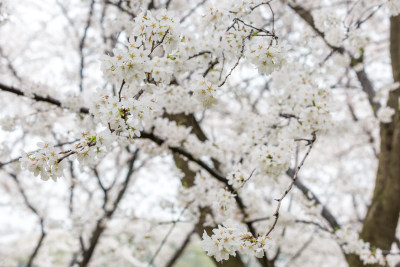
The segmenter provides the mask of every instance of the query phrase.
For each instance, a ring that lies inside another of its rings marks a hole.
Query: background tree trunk
[[[360,236],[363,240],[370,243],[372,247],[377,247],[384,250],[390,250],[391,246],[395,239],[395,231],[399,220],[400,204],[400,117],[399,106],[400,88],[390,92],[387,106],[392,108],[396,111],[391,123],[381,123],[380,128],[381,143],[380,145],[379,164],[372,201],[367,213]],[[390,48],[393,77],[395,82],[400,82],[400,16],[390,18]],[[357,256],[351,255],[347,257],[347,259],[350,267],[364,266]]]

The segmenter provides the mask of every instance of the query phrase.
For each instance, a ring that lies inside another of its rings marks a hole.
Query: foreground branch
[[[315,141],[316,141],[316,133],[314,132],[313,131],[312,138],[307,145],[308,145],[308,149],[305,155],[300,163],[296,168],[292,178],[292,181],[289,186],[285,191],[282,196],[278,199],[277,200],[278,204],[274,214],[272,215],[276,218],[275,219],[271,227],[266,234],[267,237],[271,232],[272,232],[276,225],[279,219],[279,211],[281,206],[282,200],[286,197],[293,187],[297,179],[298,175],[298,173],[303,165],[311,150]]]

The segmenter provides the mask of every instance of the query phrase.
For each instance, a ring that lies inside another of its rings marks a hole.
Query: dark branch
[[[180,19],[180,23],[182,23],[196,11],[200,6],[204,4],[207,0],[203,0],[200,2],[193,8],[183,17]]]
[[[63,107],[61,102],[58,100],[49,96],[46,96],[46,97],[35,94],[34,93],[32,99],[36,101],[46,102],[53,105],[57,106],[61,108],[66,108],[64,107]],[[0,90],[1,90],[15,94],[20,96],[24,96],[30,98],[29,96],[28,96],[22,91],[16,88],[2,84],[0,82]],[[80,110],[81,113],[87,114],[89,113],[89,109],[84,107],[81,107]]]
[[[125,13],[132,17],[130,18],[135,18],[136,16],[137,15],[132,12],[133,11],[128,10],[121,6],[121,3],[117,3],[119,4],[113,2],[109,0],[105,0],[105,2],[106,4],[114,6],[124,13]]]
[[[79,71],[80,77],[80,82],[79,86],[81,93],[83,90],[83,80],[84,60],[84,55],[83,51],[85,43],[87,36],[88,29],[90,28],[91,20],[93,14],[94,6],[94,0],[92,0],[90,5],[89,12],[86,24],[83,35],[80,42],[79,46],[80,62],[80,73]]]
[[[175,252],[174,254],[170,259],[166,265],[166,267],[172,267],[182,254],[185,249],[190,242],[191,237],[196,230],[194,228],[186,237],[184,241],[181,245]]]
[[[13,179],[17,185],[18,189],[24,200],[25,205],[37,216],[40,222],[41,231],[41,235],[31,255],[30,256],[26,266],[28,267],[32,267],[33,265],[34,260],[38,253],[44,239],[46,235],[46,233],[44,229],[44,221],[43,217],[39,214],[35,207],[31,204],[24,190],[19,181],[17,176],[15,174],[9,173],[9,174]]]
[[[274,214],[272,215],[276,218],[275,219],[271,227],[266,234],[267,237],[271,232],[272,232],[276,225],[278,221],[279,217],[279,212],[282,201],[287,195],[291,190],[293,186],[296,182],[298,175],[298,173],[303,165],[311,150],[316,139],[316,135],[314,131],[313,136],[313,138],[308,145],[309,146],[307,151],[299,165],[296,167],[292,177],[292,181],[289,186],[285,191],[282,196],[278,199],[277,198],[278,204]]]
[[[374,101],[375,93],[372,82],[371,82],[366,73],[364,68],[357,70],[355,68],[356,65],[363,63],[363,55],[361,55],[357,58],[353,57],[348,51],[346,51],[344,47],[335,47],[328,43],[323,32],[319,31],[316,27],[314,23],[314,19],[309,11],[300,6],[294,6],[289,4],[288,6],[304,20],[322,39],[327,46],[332,49],[332,50],[328,57],[330,57],[334,52],[338,52],[341,54],[348,54],[351,58],[351,62],[350,66],[355,72],[364,92],[368,95],[368,99],[376,117],[376,111],[379,109],[380,105],[378,102]]]
[[[296,187],[300,190],[307,199],[314,202],[316,205],[320,205],[322,206],[322,210],[321,215],[329,224],[333,230],[336,230],[341,228],[340,224],[338,223],[336,219],[327,207],[324,205],[322,203],[316,195],[305,185],[298,179],[295,182]],[[289,169],[287,172],[288,175],[291,176],[293,175],[294,171],[293,169]]]
[[[176,147],[168,146],[171,151],[179,154],[185,157],[189,160],[196,163],[200,166],[206,171],[213,177],[224,184],[230,192],[235,192],[234,188],[228,182],[225,176],[218,171],[211,167],[200,159],[196,159],[193,155],[180,147]],[[141,132],[141,138],[149,139],[161,146],[165,141],[151,133]],[[237,193],[235,199],[238,205],[238,206],[245,218],[247,217],[247,215],[243,201]],[[248,228],[254,236],[256,232],[255,229],[250,223],[247,223]]]
[[[149,265],[153,265],[155,259],[165,244],[168,238],[176,226],[177,221],[179,221],[181,217],[182,217],[184,213],[188,208],[194,201],[190,201],[192,202],[187,203],[185,207],[183,208],[178,217],[172,225],[167,233],[164,237],[154,254],[151,259],[149,263]],[[193,231],[192,232],[193,234]]]
[[[114,201],[113,206],[110,210],[105,210],[104,214],[97,222],[96,226],[91,235],[89,247],[86,249],[82,249],[82,259],[79,264],[80,267],[86,267],[88,264],[91,258],[100,238],[106,227],[106,222],[112,217],[118,206],[128,187],[131,178],[134,171],[134,164],[137,158],[138,150],[136,150],[131,158],[128,163],[128,170],[121,188],[118,193],[117,197]]]

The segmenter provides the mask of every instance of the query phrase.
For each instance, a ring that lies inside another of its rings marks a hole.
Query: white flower
[[[314,23],[317,29],[322,32],[326,32],[331,29],[336,27],[341,24],[341,20],[332,10],[328,9],[318,9],[312,12],[312,14],[314,19]]]
[[[340,47],[345,36],[345,32],[343,28],[339,26],[337,27],[332,28],[325,32],[325,37],[328,43],[332,45],[333,46]]]
[[[285,140],[276,146],[270,145],[261,145],[255,150],[254,155],[255,158],[258,162],[258,170],[264,173],[273,177],[276,177],[280,175],[288,169],[290,163],[292,151],[294,146],[292,142],[288,140]]]
[[[239,251],[242,253],[252,256],[261,257],[264,255],[264,249],[266,245],[266,238],[261,235],[256,238],[254,237],[241,226],[229,220],[222,225],[224,226],[218,225],[217,229],[213,229],[211,237],[204,231],[203,235],[202,246],[205,251],[206,251],[208,256],[214,256],[217,261],[225,260],[229,259],[229,256],[236,256],[236,252]]]
[[[213,203],[213,206],[215,210],[220,212],[224,215],[227,216],[231,215],[233,209],[234,209],[236,201],[235,200],[235,195],[230,192],[226,190],[221,188],[216,193],[215,199]]]
[[[268,75],[275,71],[280,69],[285,62],[286,64],[287,53],[287,49],[288,49],[284,43],[277,45],[271,45],[267,43],[262,39],[253,39],[251,43],[249,48],[245,50],[245,55],[248,60],[257,67],[259,73],[267,74]]]
[[[190,133],[192,128],[190,127],[186,127],[182,125],[177,125],[176,121],[170,121],[166,118],[157,118],[154,122],[154,134],[159,137],[163,139],[167,142],[168,145],[173,146],[180,146],[187,138]]]
[[[204,106],[205,107],[209,107],[217,102],[216,95],[217,89],[216,91],[216,86],[206,79],[206,78],[199,77],[194,79],[194,95]]]
[[[94,116],[95,121],[106,127],[117,136],[124,136],[131,140],[135,136],[140,136],[140,132],[144,127],[146,121],[150,120],[151,116],[152,116],[153,106],[152,102],[148,99],[142,97],[139,101],[134,98],[122,99],[120,101],[118,97],[99,92],[94,102],[90,111]]]
[[[354,254],[359,255],[360,259],[362,260],[364,264],[374,264],[385,265],[385,258],[383,254],[381,249],[377,248],[372,248],[368,242],[364,242],[359,236],[356,232],[350,229],[338,229],[335,233],[338,242],[342,247],[344,251],[348,254]]]
[[[228,174],[227,178],[228,182],[228,184],[232,185],[234,189],[237,189],[241,187],[245,183],[246,179],[246,178],[242,171],[241,173],[240,164],[236,169],[236,170]]]
[[[377,116],[380,122],[385,123],[390,123],[392,120],[391,116],[392,117],[394,115],[395,111],[393,108],[389,107],[382,107],[378,110],[377,115]]]
[[[56,151],[54,147],[50,147],[47,143],[40,142],[37,144],[40,149],[36,151],[31,153],[27,153],[19,160],[21,163],[21,167],[31,172],[36,176],[40,176],[42,180],[46,181],[50,178],[55,181],[57,181],[57,178],[63,177],[64,173],[63,172],[66,167],[66,162],[62,160],[63,154],[59,155]]]
[[[366,35],[365,32],[360,29],[358,29],[349,32],[348,42],[348,46],[346,48],[354,55],[358,53],[360,53],[360,49],[365,47],[368,43],[369,39]]]
[[[398,0],[387,0],[388,2],[390,13],[391,16],[396,16],[400,14],[400,1]]]

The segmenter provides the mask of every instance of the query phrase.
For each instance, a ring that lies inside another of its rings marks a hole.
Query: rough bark
[[[380,145],[379,164],[372,201],[367,213],[360,236],[363,240],[368,242],[373,246],[385,250],[390,250],[392,244],[395,240],[395,232],[399,218],[400,206],[400,117],[399,106],[400,88],[390,92],[387,105],[395,110],[395,114],[392,119],[392,123],[381,123],[380,128],[381,143]],[[390,49],[393,75],[394,81],[400,82],[400,16],[391,17],[390,38]],[[354,267],[363,266],[362,262],[356,256],[347,256],[349,267]]]

